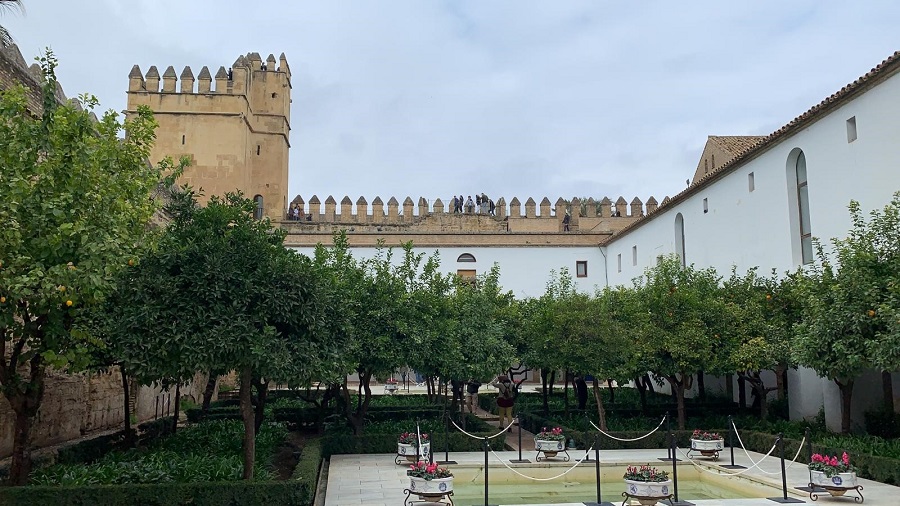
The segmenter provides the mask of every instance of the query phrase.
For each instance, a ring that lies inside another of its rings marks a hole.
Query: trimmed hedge
[[[0,487],[0,503],[9,506],[130,506],[134,505],[149,506],[171,506],[176,505],[205,506],[291,506],[311,504],[309,495],[302,483],[291,480],[276,482],[234,482],[178,484],[130,485],[111,485],[87,487]]]
[[[125,448],[125,430],[114,433],[100,436],[61,448],[57,452],[56,462],[63,464],[91,463],[101,458],[112,451]],[[173,420],[167,417],[143,423],[137,426],[137,443],[143,444],[171,433],[173,426]]]

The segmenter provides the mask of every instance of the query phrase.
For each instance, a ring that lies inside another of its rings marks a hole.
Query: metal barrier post
[[[449,436],[450,420],[450,416],[449,411],[445,411],[445,430],[444,434],[445,440],[445,458],[443,461],[439,461],[438,464],[444,465],[449,464],[457,464],[457,462],[449,460]]]
[[[736,429],[734,424],[732,415],[729,415],[728,418],[729,427],[728,432],[728,444],[730,451],[731,463],[727,465],[720,466],[727,469],[742,469],[746,467],[744,466],[735,464],[734,455],[734,447],[733,438],[735,434]]]
[[[597,497],[597,503],[585,503],[586,506],[615,506],[609,502],[602,502],[601,489],[600,463],[599,454],[599,446],[597,433],[594,434],[594,448],[595,456],[594,460],[595,466],[596,491]]]
[[[484,505],[488,506],[488,498],[489,494],[488,490],[489,482],[489,465],[488,454],[489,446],[487,437],[483,438],[484,458]]]
[[[784,461],[784,446],[783,433],[779,433],[776,443],[779,449],[782,483],[783,497],[769,498],[768,499],[781,504],[790,503],[804,503],[805,501],[788,497],[787,493],[786,472]]]
[[[523,459],[522,454],[522,428],[521,421],[517,416],[516,420],[516,424],[518,428],[518,459],[509,460],[512,463],[528,463],[531,461],[528,459]]]

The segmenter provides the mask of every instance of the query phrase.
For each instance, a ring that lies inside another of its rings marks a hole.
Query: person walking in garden
[[[573,383],[576,394],[578,405],[578,410],[584,410],[586,407],[588,396],[588,388],[584,378],[581,374],[576,374],[574,378]]]
[[[482,383],[477,380],[471,380],[467,383],[466,392],[466,404],[470,413],[474,413],[474,411],[478,405],[478,391]]]
[[[515,403],[515,386],[506,374],[501,374],[493,385],[498,389],[498,396],[496,401],[498,406],[499,427],[503,428],[513,421],[513,407]]]

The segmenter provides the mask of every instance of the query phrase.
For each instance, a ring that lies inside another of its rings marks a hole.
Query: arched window
[[[467,253],[463,253],[457,258],[457,262],[476,262],[476,261],[475,257],[471,254]]]
[[[797,185],[797,195],[800,230],[800,239],[802,258],[802,263],[807,264],[813,262],[813,249],[810,223],[809,200],[806,161],[804,153],[801,151],[797,157],[795,164],[795,170]]]
[[[254,201],[256,204],[254,211],[254,219],[261,220],[264,214],[263,196],[259,195],[254,196]]]
[[[812,262],[814,256],[811,230],[806,156],[802,150],[796,148],[789,154],[786,165],[786,175],[788,190],[788,204],[792,249],[795,262],[802,264],[808,264]]]
[[[684,221],[682,213],[677,213],[675,220],[675,250],[683,266],[686,266],[685,244],[684,231]]]

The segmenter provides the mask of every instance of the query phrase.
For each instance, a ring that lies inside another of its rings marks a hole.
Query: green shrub
[[[895,413],[893,410],[881,408],[877,410],[867,411],[865,417],[866,430],[871,435],[887,439],[894,439],[900,437],[900,414]]]
[[[306,506],[313,503],[303,484],[293,481],[272,482],[240,481],[234,482],[181,484],[177,483],[138,485],[109,485],[78,487],[0,487],[0,504],[7,506],[131,506],[136,505],[149,506]]]
[[[148,448],[134,449],[109,453],[92,464],[84,465],[60,464],[48,467],[34,473],[31,480],[34,485],[53,485],[74,486],[139,483],[199,482],[241,480],[243,465],[241,445],[243,427],[240,422],[228,421],[212,421],[187,427],[168,437],[155,442]],[[286,431],[283,426],[275,424],[265,424],[257,435],[256,444],[257,464],[254,475],[258,479],[271,479],[272,473],[266,466],[277,447],[286,438]]]

